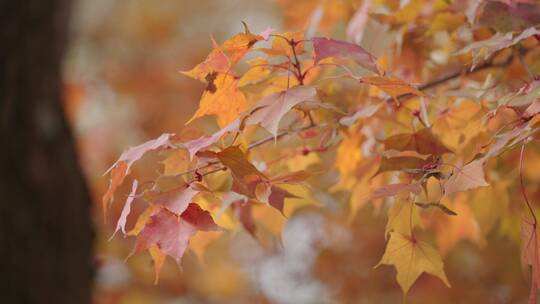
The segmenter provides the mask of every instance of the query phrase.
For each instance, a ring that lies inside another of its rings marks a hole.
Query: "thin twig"
[[[309,125],[297,129],[291,130],[286,130],[279,133],[275,136],[269,136],[264,138],[249,145],[247,148],[248,151],[264,144],[281,138],[287,135],[293,134],[314,128],[319,127],[323,127],[327,125],[313,125]],[[170,177],[175,178],[190,174],[200,170],[208,168],[221,162],[217,161],[210,161],[205,164],[201,166],[187,170]],[[223,170],[223,168],[218,168],[207,172],[201,175],[203,176]]]
[[[485,62],[477,67],[471,71],[470,68],[460,69],[454,72],[437,79],[418,86],[417,89],[423,91],[439,85],[456,78],[462,75],[466,75],[478,72],[486,69],[493,68],[503,67],[507,66],[512,62],[513,56],[509,56],[504,62],[498,63],[494,63],[493,61],[489,61]]]
[[[270,136],[262,139],[249,145],[247,149],[250,150],[254,148],[276,139],[276,140],[281,138],[287,135],[300,132],[317,127],[322,127],[327,125],[313,125],[309,124],[311,125],[306,126],[293,130],[289,130],[283,131],[279,133],[274,137],[275,136]]]
[[[293,65],[296,69],[297,71],[298,72],[294,74],[296,74],[298,82],[302,85],[304,84],[303,81],[303,76],[300,62],[297,55],[295,48],[298,43],[293,40],[292,39],[289,43],[291,47],[293,55],[295,62]]]
[[[487,61],[478,66],[472,71],[469,67],[459,69],[453,72],[448,74],[429,82],[420,85],[416,87],[419,91],[425,91],[432,88],[445,83],[458,77],[472,74],[486,69],[493,68],[499,68],[508,66],[512,62],[513,56],[509,56],[504,62],[499,63],[495,63],[492,61]],[[395,98],[389,97],[385,102],[389,102],[396,99],[402,102],[407,100],[417,95],[410,93],[400,95]]]

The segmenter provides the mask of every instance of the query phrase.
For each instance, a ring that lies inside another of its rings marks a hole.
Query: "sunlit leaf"
[[[235,77],[228,74],[220,74],[214,73],[208,75],[212,76],[206,78],[208,84],[202,95],[198,109],[196,112],[187,123],[188,124],[197,118],[207,115],[214,115],[217,117],[217,121],[220,127],[224,127],[232,122],[244,111],[248,108],[248,103],[244,94],[238,88],[238,81]]]
[[[440,278],[449,288],[450,284],[444,271],[443,263],[439,254],[435,249],[425,242],[418,240],[413,236],[406,236],[400,233],[392,232],[390,236],[385,252],[381,260],[376,267],[384,264],[389,265],[394,265],[397,271],[397,281],[406,295],[410,288],[422,273],[425,272]]]
[[[214,48],[212,51],[203,62],[199,64],[191,70],[182,72],[184,74],[195,79],[197,79],[204,82],[212,73],[228,73],[233,65],[237,63],[249,50],[256,42],[267,38],[249,33],[240,33],[227,40],[220,47],[214,42]]]

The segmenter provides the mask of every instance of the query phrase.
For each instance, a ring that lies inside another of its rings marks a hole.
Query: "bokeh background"
[[[205,129],[210,123],[204,120],[187,127],[183,125],[196,109],[204,85],[179,74],[179,70],[187,70],[203,60],[212,47],[211,35],[219,42],[243,30],[241,21],[245,21],[253,32],[260,32],[269,26],[281,30],[309,29],[327,35],[343,38],[348,20],[363,1],[327,0],[199,0],[195,1],[179,0],[77,0],[74,6],[69,47],[64,66],[65,109],[76,138],[80,160],[93,197],[93,218],[97,230],[95,258],[97,267],[94,295],[94,303],[395,303],[401,301],[401,291],[396,283],[392,266],[373,269],[384,251],[385,242],[383,234],[386,214],[366,205],[350,222],[339,221],[321,207],[304,207],[285,225],[286,219],[273,210],[254,210],[264,237],[257,241],[240,228],[226,233],[208,233],[196,235],[179,268],[172,260],[167,260],[158,285],[154,285],[154,271],[150,256],[142,253],[124,262],[133,245],[133,240],[118,236],[110,241],[114,220],[120,212],[121,204],[115,204],[107,222],[102,221],[101,198],[109,182],[103,174],[125,149],[166,132],[192,135]],[[423,275],[411,291],[409,301],[415,303],[508,303],[524,301],[529,287],[520,270],[518,245],[493,234],[483,247],[464,240],[445,256],[446,270],[454,288],[448,289],[435,278]],[[384,33],[370,32],[363,38],[373,40]],[[136,168],[135,174],[144,175],[145,167],[143,163]],[[456,229],[476,229],[462,222]]]

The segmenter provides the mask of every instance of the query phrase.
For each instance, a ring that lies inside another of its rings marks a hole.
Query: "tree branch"
[[[285,136],[308,130],[313,128],[326,126],[327,125],[319,125],[312,124],[296,129],[290,130],[286,130],[279,133],[275,136],[269,136],[250,144],[247,148],[248,151],[271,141],[280,139]],[[220,163],[219,161],[210,161],[205,164],[195,168],[190,169],[170,177],[171,178],[177,178],[189,174],[194,173],[197,171],[211,167]],[[201,175],[204,176],[223,170],[223,166],[218,168],[214,169]]]
[[[470,68],[460,69],[454,72],[449,74],[442,77],[426,83],[417,87],[419,90],[423,91],[439,85],[456,78],[462,75],[467,75],[491,68],[496,68],[508,66],[511,63],[514,56],[509,56],[504,62],[498,63],[494,63],[493,61],[489,61],[485,62],[477,67],[473,70],[470,70]]]

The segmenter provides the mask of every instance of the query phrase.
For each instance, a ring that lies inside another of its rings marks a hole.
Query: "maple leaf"
[[[378,88],[392,97],[395,98],[402,95],[411,94],[419,96],[424,96],[424,93],[423,93],[413,86],[396,77],[374,76],[361,77],[360,82],[362,83],[374,86]]]
[[[396,232],[391,232],[389,240],[384,254],[380,261],[375,267],[382,265],[394,265],[397,271],[397,280],[405,295],[412,285],[424,271],[439,278],[450,288],[450,284],[444,271],[444,265],[438,252],[428,244],[422,241],[418,240],[413,236],[410,237]]]
[[[461,168],[457,168],[453,173],[447,180],[444,185],[444,194],[449,195],[456,192],[464,191],[480,187],[489,185],[486,181],[484,175],[484,164],[483,160],[479,159],[475,160]]]
[[[388,211],[388,220],[385,229],[385,236],[388,236],[390,232],[397,232],[406,235],[412,235],[412,228],[420,224],[420,215],[417,207],[415,209],[413,203],[408,199],[398,197]]]
[[[183,145],[188,151],[191,160],[193,156],[199,151],[210,146],[215,143],[227,133],[233,133],[238,131],[240,127],[240,119],[236,119],[228,125],[213,134],[209,136],[205,136],[183,143]]]
[[[259,124],[271,133],[275,137],[277,136],[279,123],[282,117],[295,106],[304,101],[318,101],[317,96],[317,92],[315,88],[306,86],[297,86],[290,89],[269,95],[258,101],[251,112],[252,113],[245,121],[247,125]]]
[[[227,73],[231,67],[231,63],[223,52],[218,49],[214,49],[207,57],[203,62],[199,64],[190,71],[181,71],[181,73],[189,77],[199,80],[203,82],[207,82],[210,75],[220,72],[221,73]]]
[[[383,141],[385,145],[386,149],[392,149],[400,151],[415,151],[421,154],[428,155],[426,154],[436,155],[440,155],[451,151],[438,140],[432,133],[430,128],[425,128],[415,133],[408,133],[395,135],[388,138]]]
[[[164,133],[157,138],[146,142],[137,146],[130,148],[125,152],[121,154],[120,158],[118,160],[111,168],[115,166],[118,162],[125,161],[127,164],[129,169],[135,161],[139,160],[143,155],[149,151],[161,149],[167,147],[170,143],[171,136],[174,134]]]
[[[330,58],[349,59],[354,61],[366,69],[375,73],[380,73],[379,68],[377,65],[377,58],[360,46],[348,42],[331,39],[330,38],[314,37],[312,39],[315,56],[315,62],[317,63],[326,58]]]
[[[207,74],[212,77],[207,77],[208,83],[207,87],[204,91],[200,101],[199,107],[195,114],[190,118],[186,124],[190,123],[197,118],[207,115],[215,115],[219,126],[223,127],[234,121],[240,114],[248,108],[248,103],[244,94],[238,88],[238,81],[233,75],[218,73],[220,74]]]
[[[134,180],[132,185],[132,189],[126,200],[120,216],[118,220],[116,228],[110,239],[111,240],[118,231],[121,230],[124,235],[126,235],[125,225],[126,225],[127,218],[129,215],[131,211],[131,206],[135,198],[136,193],[138,185],[138,181]]]
[[[268,60],[261,58],[256,58],[247,62],[251,66],[247,72],[245,72],[239,80],[238,87],[242,87],[246,85],[250,85],[258,83],[262,81],[271,74],[272,70],[269,66]]]
[[[168,147],[170,143],[170,139],[173,134],[164,133],[159,137],[132,148],[121,154],[120,158],[107,170],[105,174],[111,171],[111,178],[109,187],[102,200],[104,215],[106,215],[109,205],[113,200],[114,193],[118,187],[123,181],[129,172],[130,167],[146,153],[149,151],[162,149]]]
[[[295,183],[307,178],[307,174],[300,172],[286,176],[279,177],[274,181],[269,179],[252,164],[247,159],[244,153],[236,146],[231,146],[222,151],[217,153],[217,157],[221,161],[223,165],[230,169],[234,179],[233,188],[234,191],[268,204],[283,213],[284,202],[286,198],[296,198],[298,197],[281,188],[274,185],[274,183]]]
[[[228,73],[233,65],[237,63],[249,50],[257,41],[268,39],[269,32],[262,32],[266,36],[257,35],[247,32],[245,33],[240,33],[227,40],[220,46],[213,40],[214,48],[204,61],[189,71],[181,71],[185,75],[204,82],[208,76],[214,73]]]
[[[164,207],[170,211],[178,215],[182,214],[186,209],[192,200],[194,196],[198,194],[200,191],[194,188],[189,184],[185,184],[170,190],[162,192],[149,192],[150,200],[155,204],[160,205]]]
[[[540,254],[539,250],[540,246],[538,235],[539,230],[535,221],[532,223],[522,217],[521,224],[521,261],[524,268],[529,268],[524,266],[529,266],[531,271],[531,286],[529,298],[529,303],[536,303],[538,290],[540,290]]]
[[[257,169],[252,163],[247,160],[246,156],[238,146],[231,146],[217,153],[217,157],[223,165],[230,169],[234,178],[239,181],[245,181],[245,179],[251,176],[257,176],[264,180],[267,180],[266,176]]]
[[[177,263],[179,263],[189,243],[189,239],[199,231],[211,231],[221,229],[214,222],[209,212],[202,209],[196,203],[191,203],[181,215],[177,215],[162,207],[157,213],[151,215],[138,235],[135,246],[130,256],[150,248],[155,245],[165,254],[174,258]]]
[[[285,199],[290,198],[298,198],[296,195],[292,194],[286,190],[282,188],[275,186],[271,186],[269,198],[268,196],[268,204],[273,207],[279,211],[283,214]]]
[[[271,185],[268,178],[261,172],[248,160],[246,156],[238,146],[231,146],[217,153],[216,155],[223,165],[231,171],[234,180],[233,187],[234,191],[250,197],[254,197],[263,202],[268,203],[271,191]]]

